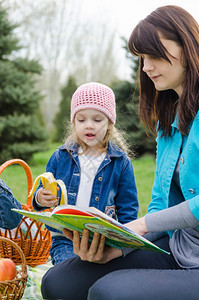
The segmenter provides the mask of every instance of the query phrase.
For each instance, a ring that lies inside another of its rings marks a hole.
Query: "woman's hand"
[[[82,233],[82,237],[80,237],[80,235],[78,231],[72,231],[65,229],[64,228],[63,232],[66,237],[73,241],[73,247],[74,253],[80,257],[83,261],[87,261],[96,263],[103,264],[115,258],[122,256],[122,251],[118,249],[111,247],[105,245],[105,236],[100,235],[99,233],[95,232],[91,243],[89,241],[89,231],[85,229],[84,229]]]
[[[125,228],[126,227],[133,231],[142,236],[148,232],[147,225],[146,227],[145,217],[140,217],[142,218],[139,218],[135,220],[125,224]]]

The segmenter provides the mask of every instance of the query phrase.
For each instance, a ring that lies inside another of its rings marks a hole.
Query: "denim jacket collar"
[[[124,153],[120,148],[113,143],[112,142],[108,142],[108,151],[107,156],[110,157],[119,157],[123,155]],[[71,143],[68,148],[69,148],[70,151],[72,155],[73,156],[78,154],[78,147],[79,147],[77,143]],[[66,148],[65,144],[59,147],[59,149],[63,151],[67,151]]]

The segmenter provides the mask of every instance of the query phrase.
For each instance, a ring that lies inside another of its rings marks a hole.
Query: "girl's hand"
[[[57,200],[56,195],[52,195],[50,190],[47,190],[42,188],[40,189],[39,189],[36,196],[37,198],[37,202],[43,206],[46,207],[50,207],[58,205],[58,198]]]
[[[118,249],[111,247],[105,245],[105,237],[96,232],[95,231],[91,244],[89,241],[89,231],[85,229],[84,229],[82,233],[82,237],[80,239],[80,235],[78,231],[72,231],[65,229],[64,228],[63,232],[66,237],[73,241],[73,245],[74,253],[80,257],[83,261],[87,261],[96,263],[103,264],[115,258],[122,256],[122,251]]]
[[[146,226],[145,217],[140,217],[142,218],[139,218],[135,220],[125,224],[125,228],[126,227],[138,234],[142,236],[148,232],[148,230]]]

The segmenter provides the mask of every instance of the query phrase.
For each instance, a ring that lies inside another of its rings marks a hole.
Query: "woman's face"
[[[162,91],[172,89],[177,93],[180,98],[183,90],[183,83],[185,78],[186,70],[186,63],[182,47],[173,40],[169,40],[164,38],[159,33],[160,40],[166,49],[168,53],[166,53],[168,58],[169,58],[170,62],[162,58],[155,58],[148,55],[143,55],[143,70],[153,82],[155,87],[158,91]]]

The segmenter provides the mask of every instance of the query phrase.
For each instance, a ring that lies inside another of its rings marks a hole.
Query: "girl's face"
[[[186,63],[182,47],[173,40],[169,40],[164,38],[159,33],[160,40],[168,52],[167,57],[169,58],[170,62],[162,58],[157,59],[148,55],[143,55],[143,70],[153,82],[155,87],[158,91],[162,91],[172,89],[177,93],[180,98],[183,90],[183,84],[186,72]]]
[[[76,133],[80,140],[84,142],[89,148],[89,149],[100,150],[100,148],[102,148],[104,138],[106,134],[109,127],[109,119],[101,112],[97,110],[93,109],[86,109],[80,111],[76,113],[75,117],[74,122]]]

